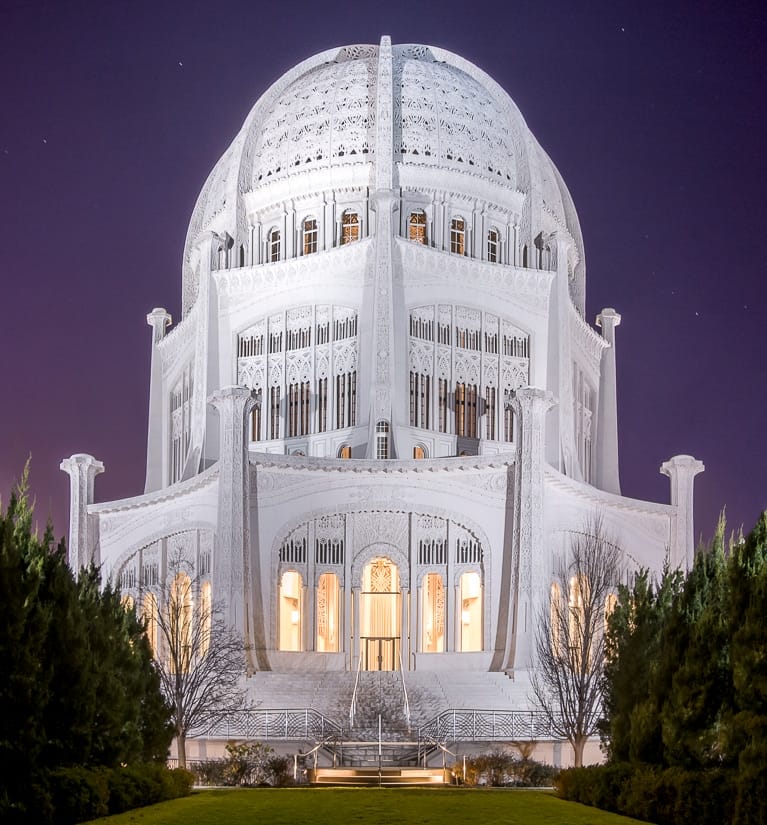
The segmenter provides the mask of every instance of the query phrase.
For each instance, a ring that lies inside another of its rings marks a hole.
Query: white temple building
[[[578,216],[565,183],[506,92],[474,64],[441,48],[393,44],[385,36],[378,45],[354,45],[318,53],[286,73],[263,94],[207,180],[192,214],[182,262],[183,316],[174,327],[164,308],[149,313],[152,341],[146,483],[142,496],[95,504],[94,479],[105,467],[90,455],[77,454],[61,463],[71,479],[70,561],[76,568],[93,560],[138,601],[167,574],[167,559],[183,554],[248,643],[248,680],[264,707],[320,708],[322,693],[361,670],[399,671],[420,686],[425,708],[526,708],[536,619],[548,603],[554,563],[595,512],[623,549],[628,567],[690,566],[693,555],[693,478],[704,466],[689,456],[674,456],[660,468],[671,480],[671,504],[644,502],[620,495],[616,409],[616,310],[602,309],[593,328],[585,317],[586,267]]]

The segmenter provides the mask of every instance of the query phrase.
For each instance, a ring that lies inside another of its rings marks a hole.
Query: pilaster
[[[93,533],[87,511],[88,506],[94,502],[94,477],[104,471],[104,464],[88,454],[75,454],[61,461],[60,469],[68,474],[70,479],[70,522],[68,552],[70,566],[77,577],[79,571],[92,563],[99,564],[100,560],[97,544],[97,536]]]
[[[575,439],[573,411],[574,407],[572,372],[573,366],[571,347],[569,276],[567,266],[570,238],[559,232],[553,232],[546,243],[551,255],[551,268],[556,274],[554,286],[554,313],[555,323],[550,323],[550,328],[556,340],[550,342],[551,373],[550,386],[555,386],[558,399],[558,408],[550,423],[549,439],[556,437],[558,443],[550,445],[552,451],[558,446],[557,467],[570,477],[580,481],[583,475],[579,462]]]
[[[260,582],[254,582],[251,577],[249,521],[250,509],[250,474],[248,456],[248,424],[250,413],[254,406],[261,403],[258,394],[244,387],[228,386],[212,393],[208,401],[218,411],[220,440],[218,503],[215,562],[213,567],[216,591],[226,604],[226,622],[244,632],[247,628],[245,613],[253,587],[260,586]]]
[[[152,328],[152,337],[147,445],[147,454],[145,484],[145,493],[161,489],[163,485],[163,467],[165,452],[163,448],[163,397],[162,364],[157,347],[164,337],[167,328],[172,322],[171,315],[163,308],[155,308],[146,317],[147,324]]]
[[[705,470],[704,463],[689,455],[676,455],[661,465],[660,472],[670,478],[671,496],[671,503],[676,509],[676,518],[672,527],[671,545],[669,562],[672,568],[682,568],[688,570],[692,567],[694,556],[694,518],[693,503],[694,477]]]
[[[514,486],[515,510],[513,545],[514,558],[512,594],[516,597],[515,624],[512,652],[507,663],[506,668],[526,668],[530,666],[534,648],[534,595],[541,591],[542,561],[544,557],[544,478],[546,415],[555,403],[554,394],[541,389],[529,387],[519,389],[509,399],[519,422]]]
[[[610,346],[602,351],[601,376],[599,392],[598,429],[597,487],[620,496],[618,440],[617,423],[617,380],[615,346],[615,328],[621,323],[621,315],[612,308],[606,308],[596,317],[596,323],[602,330],[602,335]]]

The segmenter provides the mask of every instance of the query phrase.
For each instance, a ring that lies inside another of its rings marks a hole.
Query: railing
[[[550,721],[542,711],[463,710],[453,709],[442,712],[419,729],[419,737],[438,742],[457,741],[526,741],[549,738],[560,738],[554,731]]]
[[[349,726],[351,730],[354,726],[354,720],[356,713],[357,696],[360,678],[360,674],[362,666],[363,656],[361,651],[357,669],[349,713]]]
[[[407,724],[407,729],[409,733],[411,729],[411,715],[409,702],[405,680],[403,663],[401,651],[399,651],[399,669],[401,680],[404,702],[404,712]]]
[[[318,711],[311,709],[258,709],[231,713],[211,724],[203,734],[209,737],[238,739],[318,741],[341,735],[341,727]]]

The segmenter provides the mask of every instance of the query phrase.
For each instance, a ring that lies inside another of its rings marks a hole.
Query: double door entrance
[[[385,558],[376,558],[365,566],[359,606],[360,610],[359,636],[361,663],[361,669],[368,671],[392,671],[401,669],[401,648],[402,606],[399,575],[396,564]]]

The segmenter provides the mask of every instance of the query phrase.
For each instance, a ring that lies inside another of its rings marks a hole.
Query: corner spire
[[[376,122],[375,185],[377,190],[391,190],[393,186],[393,69],[391,40],[390,36],[383,36],[380,41],[378,60],[377,91]]]

